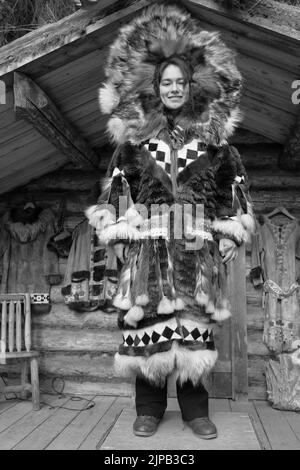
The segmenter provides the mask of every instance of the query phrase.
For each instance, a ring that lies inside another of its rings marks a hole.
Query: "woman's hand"
[[[236,259],[238,255],[238,248],[236,244],[233,240],[225,238],[221,238],[219,242],[219,249],[220,253],[223,258],[222,263],[227,263]]]
[[[129,245],[121,242],[117,243],[115,243],[113,247],[114,252],[118,259],[124,264],[128,253],[129,247]]]

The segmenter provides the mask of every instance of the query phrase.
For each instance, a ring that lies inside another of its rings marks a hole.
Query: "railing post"
[[[9,352],[13,352],[14,350],[14,344],[15,340],[14,335],[14,330],[15,314],[14,309],[15,311],[15,304],[13,300],[12,299],[9,303],[9,325],[8,338],[9,348]]]
[[[25,317],[25,326],[24,330],[25,338],[25,347],[27,351],[30,351],[31,347],[31,317],[30,298],[30,294],[26,294],[25,297],[26,301],[24,306],[25,310],[24,309]]]
[[[2,310],[1,329],[1,353],[5,353],[6,352],[6,348],[7,328],[7,303],[6,301],[2,301]]]

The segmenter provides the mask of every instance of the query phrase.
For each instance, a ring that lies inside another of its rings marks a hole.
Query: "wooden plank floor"
[[[1,395],[0,400],[0,450],[33,450],[44,449],[51,450],[60,449],[79,450],[99,449],[111,430],[124,408],[134,408],[134,400],[128,397],[108,396],[95,396],[75,397],[43,394],[41,398],[42,405],[40,411],[33,411],[31,401],[7,400]],[[276,410],[272,408],[268,402],[255,400],[247,402],[234,401],[225,399],[210,399],[210,412],[245,413],[249,415],[262,449],[269,450],[283,449],[287,450],[296,449],[300,450],[300,413]],[[168,401],[168,411],[179,410],[177,400],[171,397]]]

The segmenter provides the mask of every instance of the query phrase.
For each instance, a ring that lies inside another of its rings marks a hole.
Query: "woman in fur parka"
[[[230,306],[227,299],[225,265],[237,256],[237,247],[247,240],[254,225],[251,205],[246,188],[246,176],[239,154],[227,141],[239,119],[238,105],[242,79],[235,65],[233,53],[223,44],[217,33],[203,31],[189,14],[175,6],[153,5],[122,29],[110,49],[106,71],[107,81],[100,90],[99,99],[102,112],[110,115],[107,128],[112,139],[117,145],[98,204],[87,209],[86,214],[101,242],[114,249],[120,264],[120,276],[114,304],[118,311],[118,324],[123,334],[123,341],[115,358],[115,368],[121,376],[136,378],[136,400],[137,418],[133,426],[135,435],[148,436],[155,432],[167,406],[167,377],[176,373],[177,395],[183,418],[198,436],[205,438],[217,437],[217,430],[208,417],[208,394],[201,381],[203,375],[211,370],[217,359],[213,336],[214,325],[230,317]]]

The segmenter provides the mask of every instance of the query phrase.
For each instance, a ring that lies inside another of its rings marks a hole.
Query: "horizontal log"
[[[230,144],[239,146],[240,145],[248,145],[250,146],[260,144],[260,145],[267,144],[273,144],[273,141],[260,134],[251,131],[245,128],[244,127],[242,122],[240,126],[240,127],[237,128],[234,133],[229,139]]]
[[[49,328],[49,327],[33,325],[32,332],[32,344],[34,349],[45,352],[48,351],[62,351],[69,352],[73,351],[80,352],[78,351],[109,353],[114,353],[118,351],[118,347],[122,340],[122,336],[121,331],[116,329],[112,331],[108,331],[100,328],[95,329],[83,328],[72,328],[72,329],[65,327]]]
[[[248,172],[250,191],[255,190],[261,189],[263,190],[268,189],[274,191],[298,190],[300,186],[300,174],[277,170],[275,168],[271,175],[268,170],[261,171],[250,169]]]
[[[71,170],[61,170],[60,172],[56,171],[50,174],[48,174],[28,184],[24,189],[29,192],[36,191],[43,189],[46,191],[75,191],[78,193],[82,191],[89,191],[104,175],[103,170],[98,170],[91,172]]]
[[[290,212],[295,216],[299,213],[300,203],[300,196],[299,191],[293,190],[278,191],[262,190],[257,190],[253,189],[251,192],[251,196],[253,201],[254,209],[255,213],[267,213],[279,206],[283,206]]]
[[[57,215],[60,208],[60,203],[64,200],[66,209],[69,213],[75,213],[82,212],[87,207],[90,196],[91,191],[56,191],[43,191],[42,185],[40,191],[37,189],[34,191],[25,191],[26,187],[21,188],[16,191],[12,191],[1,196],[0,203],[0,213],[3,213],[13,208],[20,207],[20,208],[24,206],[24,201],[27,201],[29,198],[36,203],[36,205],[46,208],[51,208]]]
[[[41,354],[39,361],[39,369],[41,374],[49,374],[58,376],[88,380],[88,378],[95,380],[99,380],[100,379],[105,381],[116,380],[120,381],[120,378],[115,375],[113,365],[113,355],[97,353],[97,354],[75,352],[71,354],[67,354],[65,351],[61,352],[49,352]]]
[[[96,331],[103,329],[112,332],[117,329],[117,313],[105,313],[99,310],[92,312],[79,313],[72,310],[65,304],[61,303],[52,303],[51,310],[49,314],[44,314],[32,315],[32,323],[34,328],[38,327],[42,329],[43,327],[48,328],[54,327],[55,328],[76,328],[77,330],[82,329],[95,329]],[[50,297],[52,302],[53,302],[53,289],[61,290],[55,286],[51,286],[51,293]]]
[[[283,149],[281,145],[272,143],[248,144],[240,144],[236,143],[238,144],[234,144],[237,148],[241,156],[243,163],[247,169],[252,169],[254,168],[258,171],[262,169],[267,169],[271,174],[271,170],[278,168],[278,161]]]

